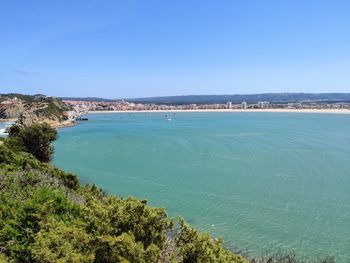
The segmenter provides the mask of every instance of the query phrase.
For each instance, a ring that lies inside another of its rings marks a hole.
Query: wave
[[[6,130],[13,125],[14,125],[14,122],[3,122],[5,123],[0,123],[0,136],[5,136],[7,135]]]

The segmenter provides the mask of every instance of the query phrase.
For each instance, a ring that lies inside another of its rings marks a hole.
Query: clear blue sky
[[[31,0],[1,0],[0,5],[0,92],[42,93],[55,96],[96,96],[110,98],[192,94],[224,94],[278,92],[350,92],[350,0],[344,0],[197,0],[145,0],[106,1],[70,0]]]

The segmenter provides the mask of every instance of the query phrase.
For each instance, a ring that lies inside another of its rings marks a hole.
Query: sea
[[[148,200],[150,205],[165,208],[171,218],[176,219],[182,215],[189,224],[216,237],[224,238],[225,246],[242,251],[247,254],[259,256],[267,253],[294,252],[300,257],[315,258],[334,256],[338,262],[350,262],[350,114],[233,112],[209,112],[141,113],[103,113],[87,115],[88,121],[80,122],[78,126],[59,129],[59,137],[55,144],[54,164],[62,169],[78,174],[83,183],[94,183],[110,193],[124,197],[133,196]]]
[[[7,128],[11,127],[14,123],[13,121],[4,121],[6,122],[0,121],[0,137],[6,137],[7,135]]]

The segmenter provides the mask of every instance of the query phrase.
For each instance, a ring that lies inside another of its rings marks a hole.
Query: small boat
[[[169,122],[173,120],[170,118],[165,119]]]
[[[78,117],[80,118],[76,118],[76,121],[88,121],[88,118],[84,118]]]

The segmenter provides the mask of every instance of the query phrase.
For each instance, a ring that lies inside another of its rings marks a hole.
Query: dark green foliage
[[[9,134],[10,138],[13,138],[18,136],[21,130],[20,126],[16,125],[14,125],[10,127],[9,130]]]
[[[51,160],[53,152],[53,148],[51,144],[57,137],[57,131],[49,126],[51,125],[45,123],[41,124],[34,124],[28,127],[20,127],[16,125],[11,127],[9,131],[9,138],[11,139],[10,143],[17,148],[21,147],[25,151],[30,153],[36,157],[39,160],[43,162],[48,162]]]
[[[10,164],[14,162],[15,162],[15,154],[11,150],[6,147],[0,147],[0,163],[3,163]]]

